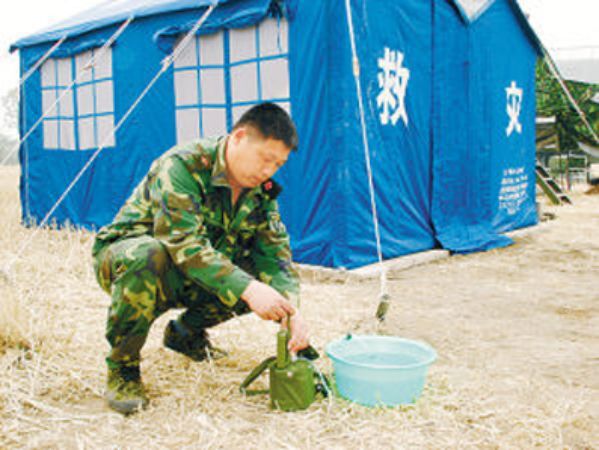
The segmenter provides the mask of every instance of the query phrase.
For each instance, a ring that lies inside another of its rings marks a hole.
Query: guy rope
[[[0,163],[0,165],[4,165],[9,158],[13,155],[43,121],[44,119],[69,92],[72,91],[73,86],[77,83],[85,71],[94,64],[97,58],[102,57],[106,51],[124,31],[134,18],[130,16],[107,41],[91,59],[88,64],[83,67],[77,74],[75,78],[47,109],[36,122],[24,135],[10,151]]]
[[[64,200],[68,194],[104,148],[110,138],[124,123],[166,70],[172,65],[216,7],[216,4],[212,4],[207,9],[204,14],[200,17],[171,54],[162,61],[161,67],[154,77],[148,84],[115,126],[102,140],[98,148],[92,155],[48,212],[39,224],[35,231],[25,240],[19,249],[9,262],[0,270],[0,274],[9,279],[10,271],[15,263],[33,240],[41,228],[45,226],[53,213]],[[131,17],[125,24],[131,23]]]
[[[352,54],[352,62],[360,115],[360,119],[364,152],[368,178],[368,182],[372,215],[378,260],[380,271],[380,286],[379,303],[376,314],[377,319],[382,322],[385,318],[389,305],[389,296],[387,290],[387,269],[383,262],[382,249],[379,224],[375,194],[375,189],[370,157],[370,152],[365,120],[362,92],[360,81],[360,70],[359,59],[357,55],[353,22],[351,11],[350,0],[345,0],[349,34]]]

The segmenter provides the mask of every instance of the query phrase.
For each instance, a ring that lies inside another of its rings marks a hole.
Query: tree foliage
[[[18,129],[18,89],[14,88],[1,97],[0,101],[1,115],[3,119],[3,124],[7,131],[8,132],[0,132],[0,161],[3,161],[14,148],[17,143]],[[18,152],[14,152],[5,164],[14,164],[18,163]]]
[[[18,88],[13,88],[4,95],[1,100],[1,105],[3,112],[3,119],[5,127],[9,130],[11,134],[17,135],[18,131],[18,113],[19,103]]]
[[[14,148],[17,143],[17,140],[8,136],[0,132],[0,161],[4,161],[4,160]],[[12,165],[18,163],[18,152],[14,151],[5,163],[7,165]]]
[[[578,149],[578,142],[582,141],[595,146],[599,145],[585,125],[563,91],[557,80],[553,76],[544,60],[540,60],[536,73],[536,82],[537,116],[555,116],[558,135],[561,149],[566,151]],[[599,92],[599,86],[575,81],[566,81],[566,84],[572,95],[584,113],[595,132],[599,134],[599,104],[592,100]]]

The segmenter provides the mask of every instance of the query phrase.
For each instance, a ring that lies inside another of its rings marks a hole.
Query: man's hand
[[[290,319],[291,337],[288,344],[288,349],[292,352],[296,353],[301,350],[309,346],[309,331],[307,325],[298,310]],[[282,329],[287,327],[286,320],[281,323]]]
[[[265,320],[282,321],[288,317],[295,315],[295,310],[288,300],[271,287],[254,279],[248,286],[241,295],[241,299],[246,302],[250,309],[254,312],[261,318]]]

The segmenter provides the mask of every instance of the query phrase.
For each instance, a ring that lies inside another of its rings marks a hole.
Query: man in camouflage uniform
[[[148,401],[140,378],[140,352],[154,320],[170,308],[186,308],[177,320],[169,322],[164,337],[164,345],[197,361],[205,359],[212,349],[205,330],[235,316],[253,311],[263,319],[286,322],[288,316],[291,329],[290,351],[298,351],[308,346],[307,328],[298,311],[299,291],[298,277],[292,267],[288,235],[279,215],[276,198],[281,189],[271,178],[297,146],[297,136],[294,125],[285,111],[273,104],[265,103],[254,107],[244,114],[227,137],[208,139],[175,147],[156,160],[112,223],[99,231],[93,248],[94,266],[99,284],[112,298],[107,324],[107,336],[111,349],[107,357],[108,377],[106,396],[109,406],[126,414],[146,406]]]

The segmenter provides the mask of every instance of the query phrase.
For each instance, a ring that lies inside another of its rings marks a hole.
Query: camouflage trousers
[[[109,367],[139,365],[140,353],[152,324],[161,314],[172,308],[185,308],[179,319],[190,329],[199,331],[216,325],[236,316],[251,312],[244,301],[238,301],[233,308],[226,306],[215,296],[209,293],[186,277],[174,265],[164,246],[157,240],[148,235],[116,241],[94,257],[94,267],[97,279],[103,290],[110,294],[112,299],[108,314],[106,336],[111,348],[106,360]]]

